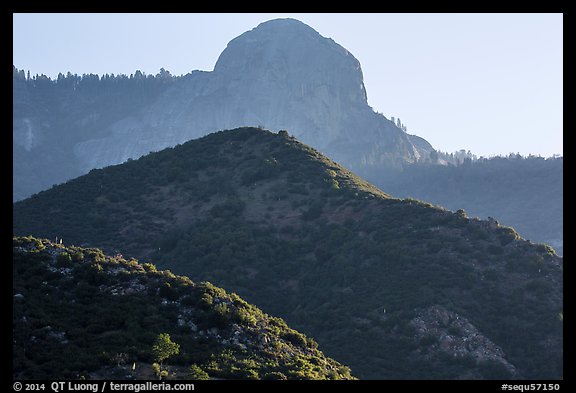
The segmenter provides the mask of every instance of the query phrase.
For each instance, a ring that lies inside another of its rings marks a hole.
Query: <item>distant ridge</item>
[[[382,115],[375,113],[368,104],[360,63],[352,54],[331,39],[323,37],[312,28],[295,19],[277,19],[265,22],[233,39],[221,54],[212,72],[194,71],[182,77],[173,77],[164,69],[154,77],[137,72],[130,76],[87,76],[62,75],[56,82],[43,77],[27,80],[22,70],[13,69],[13,100],[14,200],[19,200],[96,168],[117,164],[203,136],[215,130],[259,125],[272,130],[288,129],[300,139],[349,168],[368,165],[399,165],[406,162],[425,161],[434,148],[423,139],[407,134]]]

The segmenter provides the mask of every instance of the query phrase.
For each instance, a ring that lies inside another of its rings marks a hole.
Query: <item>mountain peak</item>
[[[342,95],[359,104],[365,104],[367,100],[360,63],[352,54],[331,39],[323,37],[311,27],[295,19],[275,19],[263,23],[230,41],[227,47],[220,56],[214,68],[215,73],[228,76],[233,79],[241,78],[251,82],[258,81],[275,82],[284,89],[289,88],[302,96],[320,86],[325,86],[329,94]]]
[[[318,34],[313,28],[302,22],[296,19],[292,18],[276,18],[278,19],[273,19],[260,23],[257,27],[251,30],[267,30],[279,32],[282,28],[294,32],[298,31],[302,32],[306,31],[311,32]]]

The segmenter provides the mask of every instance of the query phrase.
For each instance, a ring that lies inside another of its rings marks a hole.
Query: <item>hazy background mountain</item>
[[[131,75],[61,75],[53,81],[43,76],[30,77],[22,70],[13,69],[13,197],[15,201],[97,168],[115,164],[195,138],[216,130],[248,125],[260,125],[270,129],[285,129],[346,167],[365,177],[393,195],[401,197],[409,196],[456,210],[461,208],[480,218],[495,217],[535,242],[546,242],[563,253],[563,213],[562,160],[509,160],[505,164],[501,159],[472,161],[472,166],[461,165],[464,159],[436,152],[426,140],[406,132],[399,119],[389,120],[368,107],[360,64],[346,49],[297,20],[280,19],[266,22],[232,40],[222,53],[212,72],[197,71],[176,78],[163,68],[157,75],[145,75],[138,71]],[[456,168],[444,167],[449,163],[456,164]]]
[[[263,23],[231,41],[221,55],[212,72],[194,72],[175,79],[165,70],[154,78],[137,73],[129,78],[125,76],[109,77],[63,75],[53,82],[43,77],[27,80],[23,71],[14,70],[14,195],[17,200],[95,168],[111,165],[199,137],[216,130],[259,125],[272,129],[290,129],[293,134],[347,166],[354,167],[363,164],[413,162],[428,155],[432,148],[424,139],[406,134],[383,116],[376,113],[368,106],[360,64],[351,53],[330,39],[323,37],[307,25],[292,19],[279,19]]]
[[[494,220],[470,219],[462,209],[454,213],[419,201],[394,199],[313,149],[288,136],[286,132],[275,134],[250,127],[213,134],[121,165],[98,170],[14,204],[14,234],[64,238],[66,242],[103,247],[107,250],[158,261],[159,265],[198,280],[208,280],[238,294],[317,340],[326,354],[347,365],[361,378],[409,379],[414,378],[513,378],[562,379],[563,306],[562,289],[563,262],[549,246],[532,244]]]

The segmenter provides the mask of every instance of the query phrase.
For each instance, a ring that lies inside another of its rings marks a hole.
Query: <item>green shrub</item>
[[[84,256],[83,252],[79,251],[78,251],[73,254],[72,253],[71,259],[72,261],[77,263],[85,261],[84,260]]]
[[[213,298],[210,294],[206,293],[203,293],[200,300],[200,305],[204,307],[202,308],[208,309],[213,303]]]
[[[160,296],[167,299],[167,300],[174,301],[178,300],[180,296],[179,295],[177,290],[173,288],[171,284],[167,282],[164,282],[160,288],[159,293]]]
[[[168,376],[168,371],[161,368],[160,364],[157,363],[153,363],[152,365],[152,369],[154,373],[160,380],[165,377]]]
[[[195,364],[194,364],[190,366],[189,375],[190,379],[195,380],[206,380],[210,379],[209,374],[197,365]]]
[[[318,344],[314,339],[307,337],[306,339],[306,343],[307,347],[312,349],[316,349],[318,348]]]
[[[262,379],[265,380],[286,380],[288,379],[285,374],[275,371],[274,372],[270,372],[264,375]]]
[[[235,321],[245,325],[251,326],[255,326],[257,322],[257,319],[255,315],[254,315],[248,310],[244,308],[237,308],[233,314],[233,318]]]
[[[538,244],[536,247],[538,251],[545,253],[552,256],[556,255],[556,253],[553,248],[546,244]]]
[[[179,354],[180,350],[180,345],[172,341],[170,335],[166,333],[162,333],[157,336],[156,341],[152,348],[152,352],[154,359],[161,364],[170,357],[174,356]]]
[[[292,330],[287,330],[289,331],[286,331],[281,334],[281,338],[282,338],[291,343],[294,345],[302,347],[306,347],[307,342],[306,337],[302,334],[296,331]]]
[[[504,246],[508,245],[510,243],[515,240],[520,239],[520,237],[516,231],[514,229],[506,227],[500,227],[496,229],[496,231],[498,235],[498,239],[501,245]]]
[[[156,266],[150,263],[146,263],[142,264],[143,267],[146,272],[157,272],[157,270]]]
[[[243,372],[243,379],[254,380],[260,380],[259,375],[257,371],[253,369],[248,369]]]
[[[72,266],[72,259],[71,255],[67,252],[63,252],[58,255],[56,260],[57,264],[57,266],[63,268],[67,268]]]
[[[223,303],[220,303],[213,307],[214,312],[220,316],[224,317],[228,315],[230,312],[230,310],[227,304]]]

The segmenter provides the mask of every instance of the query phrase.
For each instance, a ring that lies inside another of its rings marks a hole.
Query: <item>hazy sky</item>
[[[233,38],[267,20],[284,17],[296,18],[348,49],[361,63],[369,104],[387,117],[400,117],[410,133],[424,137],[438,150],[450,152],[465,149],[484,156],[514,152],[546,156],[563,153],[563,19],[562,14],[245,14],[14,14],[13,62],[16,67],[30,71],[32,75],[43,73],[53,78],[59,73],[132,74],[136,70],[155,75],[162,66],[177,76],[197,69],[211,71],[220,53]]]

